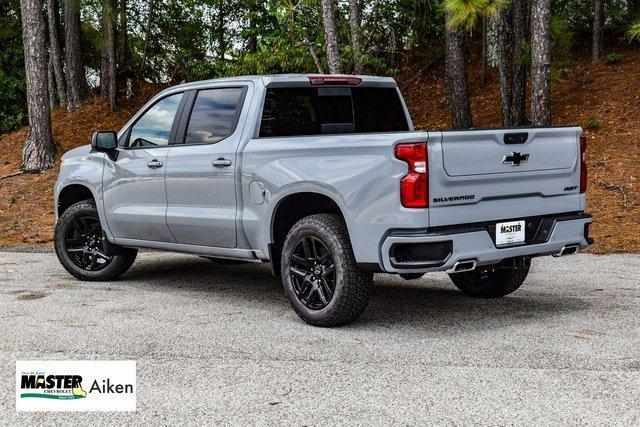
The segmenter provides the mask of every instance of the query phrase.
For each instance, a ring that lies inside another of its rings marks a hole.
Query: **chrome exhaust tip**
[[[578,244],[574,244],[572,245],[568,245],[563,247],[558,253],[553,256],[555,257],[561,257],[563,256],[575,254],[579,252],[580,248]]]
[[[455,263],[453,267],[446,271],[446,273],[459,273],[472,271],[476,269],[477,265],[477,261],[475,260],[462,260],[464,261],[459,261]]]

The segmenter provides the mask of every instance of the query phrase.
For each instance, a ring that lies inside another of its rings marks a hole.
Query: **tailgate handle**
[[[523,144],[527,141],[528,137],[528,133],[524,132],[520,132],[522,133],[508,133],[504,135],[504,143],[508,145],[515,144]]]

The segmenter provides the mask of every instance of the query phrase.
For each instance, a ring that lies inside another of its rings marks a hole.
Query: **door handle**
[[[216,167],[227,167],[231,165],[232,163],[232,161],[227,159],[222,158],[218,158],[218,159],[212,161],[212,165]]]
[[[153,169],[162,167],[164,162],[153,159],[155,160],[153,160],[148,162],[147,165],[149,168],[153,168]]]

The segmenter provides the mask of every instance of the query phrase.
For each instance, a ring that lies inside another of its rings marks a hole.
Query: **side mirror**
[[[91,139],[91,145],[92,149],[96,151],[109,153],[115,151],[117,147],[117,136],[116,132],[112,131],[101,131],[97,132],[94,132]]]

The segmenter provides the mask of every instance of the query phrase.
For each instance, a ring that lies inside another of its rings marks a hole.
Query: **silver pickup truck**
[[[525,280],[534,256],[573,254],[593,243],[589,236],[590,215],[586,214],[585,140],[579,127],[547,127],[416,132],[394,79],[360,76],[281,75],[228,78],[191,83],[168,88],[151,99],[119,132],[95,132],[89,145],[65,153],[55,188],[56,217],[55,248],[60,261],[69,273],[82,280],[111,280],[127,272],[140,247],[194,254],[219,263],[244,261],[269,262],[273,273],[280,276],[293,309],[306,323],[329,327],[353,321],[365,310],[373,285],[373,273],[392,273],[411,280],[428,272],[445,271],[462,293],[479,298],[500,297],[515,291]]]

